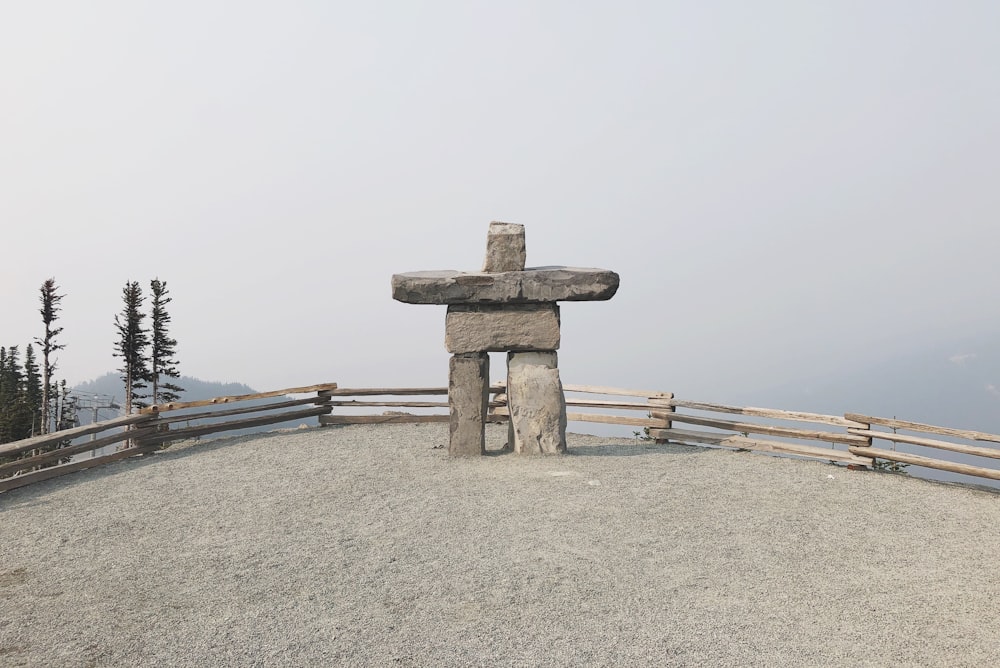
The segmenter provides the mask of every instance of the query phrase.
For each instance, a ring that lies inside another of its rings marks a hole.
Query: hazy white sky
[[[59,375],[74,384],[115,369],[113,321],[126,280],[167,280],[182,372],[210,380],[241,381],[263,390],[335,380],[345,386],[445,384],[444,307],[404,305],[391,300],[390,276],[398,271],[480,268],[491,219],[526,225],[529,263],[606,267],[621,273],[621,289],[611,302],[563,304],[563,382],[645,387],[706,399],[828,372],[968,332],[998,331],[1000,172],[1000,4],[992,1],[681,2],[81,2],[41,0],[0,5],[0,345],[23,345],[41,333],[37,288],[52,275],[65,293]]]

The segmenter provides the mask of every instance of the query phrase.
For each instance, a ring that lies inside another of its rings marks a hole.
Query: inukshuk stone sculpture
[[[449,368],[450,455],[482,455],[485,451],[485,427],[489,396],[489,352],[507,352],[507,399],[510,416],[510,436],[514,452],[524,454],[552,454],[566,451],[566,407],[557,364],[560,336],[559,301],[609,300],[619,288],[619,275],[606,269],[547,267],[525,269],[526,249],[523,225],[493,222],[489,229],[486,258],[482,272],[432,271],[397,274],[392,277],[393,298],[409,304],[447,304],[445,346],[452,355]]]

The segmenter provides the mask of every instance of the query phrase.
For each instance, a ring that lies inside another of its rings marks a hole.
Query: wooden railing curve
[[[151,453],[167,442],[187,439],[209,434],[325,415],[332,410],[327,398],[317,393],[336,389],[336,382],[252,394],[222,397],[206,400],[155,405],[142,409],[139,413],[49,434],[0,445],[0,492],[9,490],[83,469],[95,467],[129,457]],[[316,396],[237,408],[170,415],[172,411],[205,406],[223,406],[239,402],[314,392]],[[194,426],[172,427],[176,423],[208,418],[218,418],[252,413],[258,415]],[[118,443],[125,443],[124,447],[114,452],[63,463],[65,459]],[[42,450],[55,444],[68,444],[63,447],[23,457],[25,453]],[[112,432],[90,441],[72,442],[79,438]],[[284,409],[313,403],[311,408],[288,411]]]
[[[1000,448],[982,444],[1000,443],[1000,435],[851,413],[842,416],[681,400],[667,392],[584,385],[564,385],[568,421],[612,424],[640,428],[633,432],[638,439],[754,451],[845,464],[858,468],[873,467],[880,461],[914,465],[1000,481]],[[448,422],[447,387],[389,388],[340,388],[335,382],[253,394],[150,406],[137,414],[24,440],[0,445],[0,491],[159,449],[163,443],[214,433],[318,416],[319,425]],[[487,421],[501,424],[510,420],[504,383],[491,385]],[[980,466],[895,449],[896,444],[973,456],[986,461]],[[119,442],[127,445],[114,453],[52,466],[52,462]],[[313,393],[306,398],[291,398],[259,406],[228,407],[242,401]],[[239,416],[238,418],[210,424],[174,426],[191,420]],[[23,457],[27,453],[67,441],[68,447]],[[891,442],[893,449],[872,447],[876,439]],[[224,408],[181,414],[175,411],[204,407]],[[73,443],[74,438],[105,434],[93,441]],[[930,438],[905,432],[935,435]],[[732,415],[747,416],[731,420]]]
[[[980,442],[1000,442],[1000,435],[848,413],[842,416],[754,407],[746,407],[677,399],[669,392],[567,384],[565,388],[568,421],[623,425],[642,429],[633,433],[638,437],[662,443],[668,442],[745,450],[845,464],[858,468],[874,467],[877,461],[906,463],[995,480],[1000,479],[1000,469],[957,463],[933,457],[872,447],[873,441],[881,439],[997,460],[1000,456],[1000,449],[899,434],[901,430],[919,431]],[[447,387],[421,388],[345,388],[319,393],[331,397],[332,414],[319,418],[322,425],[434,422],[448,422],[447,401],[430,401],[419,398],[447,395]],[[491,388],[488,421],[504,422],[509,418],[504,384],[494,384]],[[392,410],[379,415],[369,413],[379,407],[398,409],[418,409],[421,413]],[[367,410],[369,414],[344,414],[351,407]],[[732,420],[729,415],[747,416],[758,420]],[[873,425],[885,426],[897,431],[874,431]],[[602,395],[615,398],[596,398],[592,395]],[[375,400],[352,397],[380,397]]]

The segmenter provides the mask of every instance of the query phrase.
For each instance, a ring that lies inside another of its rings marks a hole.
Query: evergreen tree
[[[15,345],[10,352],[5,347],[0,347],[0,444],[14,440],[13,434],[17,428],[14,422],[14,409],[16,404],[19,372],[16,363],[17,349]]]
[[[36,338],[36,342],[42,347],[43,367],[42,365],[41,433],[49,433],[52,420],[51,405],[54,395],[53,388],[54,384],[52,379],[56,366],[55,360],[51,358],[52,354],[66,347],[55,342],[55,338],[63,331],[63,327],[54,327],[53,323],[58,319],[58,314],[61,309],[59,305],[64,296],[57,293],[58,287],[52,277],[42,283],[40,290],[40,300],[42,305],[40,312],[45,328],[45,336],[41,339]]]
[[[10,373],[8,369],[10,363],[7,348],[0,346],[0,443],[5,443],[15,439],[11,436],[13,429],[12,421],[13,415],[13,407],[16,395],[16,388],[12,387]],[[15,459],[18,457],[0,457],[0,463]]]
[[[19,346],[12,346],[4,350],[0,348],[0,412],[2,416],[0,420],[0,441],[7,442],[27,438],[32,435],[32,422],[33,412],[27,401],[27,391],[23,369],[20,363]]]
[[[33,347],[29,344],[26,350],[24,367],[20,362],[20,353],[18,345],[7,348],[0,347],[0,443],[21,440],[38,434],[40,427],[41,391],[41,382]],[[7,457],[0,457],[0,461],[7,461],[19,459],[39,454],[39,449]]]
[[[127,282],[123,290],[124,307],[121,313],[115,316],[115,323],[118,334],[118,339],[115,344],[114,356],[122,358],[122,367],[118,369],[125,384],[125,414],[131,414],[133,407],[141,408],[147,405],[143,400],[146,396],[142,391],[147,387],[146,382],[150,379],[149,358],[146,352],[150,342],[147,329],[143,328],[142,321],[145,316],[140,310],[144,300],[139,282]]]
[[[33,345],[28,344],[25,355],[24,370],[24,400],[31,417],[31,435],[43,433],[42,428],[44,424],[44,395],[43,380],[39,374],[39,368],[35,357]]]
[[[151,324],[152,332],[150,363],[150,377],[152,384],[152,403],[156,404],[176,401],[184,389],[169,381],[180,377],[177,367],[178,362],[174,359],[177,341],[169,336],[168,328],[171,318],[165,306],[173,300],[168,295],[167,283],[156,278],[152,280],[150,285],[152,296]]]

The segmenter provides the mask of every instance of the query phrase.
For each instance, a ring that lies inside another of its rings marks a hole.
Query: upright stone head
[[[526,261],[526,249],[524,225],[499,222],[491,222],[489,227],[486,256],[482,271],[488,273],[494,273],[524,270]]]

